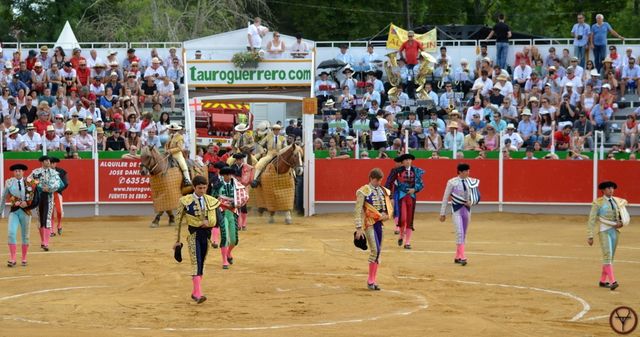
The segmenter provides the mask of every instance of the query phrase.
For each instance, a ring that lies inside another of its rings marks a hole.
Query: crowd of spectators
[[[428,59],[418,55],[418,64],[411,66],[407,58],[415,56],[401,50],[397,67],[392,67],[393,77],[400,78],[400,85],[395,88],[389,80],[389,71],[385,78],[370,65],[351,55],[346,45],[341,47],[336,59],[362,66],[370,66],[359,79],[350,63],[341,70],[345,79],[337,81],[330,80],[326,72],[321,72],[315,84],[315,91],[320,102],[315,131],[314,150],[328,149],[334,157],[352,157],[357,143],[360,149],[399,150],[406,146],[411,150],[473,150],[482,152],[498,150],[502,147],[508,151],[567,151],[572,159],[583,159],[582,152],[594,150],[594,131],[603,131],[607,140],[612,129],[621,131],[621,141],[612,150],[636,153],[639,129],[635,112],[630,113],[620,127],[611,122],[615,114],[620,112],[617,103],[626,101],[625,93],[639,94],[640,67],[631,47],[619,54],[615,45],[608,45],[609,53],[597,54],[595,60],[585,60],[584,43],[595,43],[599,49],[609,32],[621,38],[598,14],[596,23],[592,26],[585,24],[583,15],[578,15],[578,21],[572,31],[575,49],[564,48],[559,54],[552,46],[544,58],[537,45],[525,46],[516,52],[514,65],[507,65],[503,48],[499,48],[497,56],[500,62],[488,54],[487,45],[482,43],[479,53],[459,60],[456,66],[445,47],[441,47],[429,80],[419,89],[414,76]],[[507,42],[511,35],[503,16],[492,32],[500,42]],[[373,54],[373,45],[366,51]],[[367,54],[360,59],[366,62]]]
[[[136,150],[147,144],[162,145],[168,137],[168,128],[183,78],[182,62],[173,47],[165,60],[160,57],[156,49],[152,49],[148,58],[139,57],[133,48],[127,49],[127,55],[120,62],[116,51],[108,51],[106,59],[99,57],[96,50],[91,50],[86,54],[79,48],[74,48],[71,55],[66,55],[62,48],[55,47],[51,56],[47,45],[43,45],[38,50],[29,50],[25,58],[19,50],[10,55],[4,55],[0,48],[0,63],[4,69],[0,72],[0,130],[4,135],[3,151],[42,151],[43,147],[50,151],[64,150],[72,158],[77,151],[91,151],[95,143],[99,151],[111,151]]]

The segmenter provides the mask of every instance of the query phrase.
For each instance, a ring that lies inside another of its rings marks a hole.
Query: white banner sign
[[[311,60],[265,60],[259,63],[257,68],[238,68],[230,61],[202,61],[198,60],[188,61],[187,72],[186,76],[189,76],[189,85],[196,87],[254,87],[277,86],[311,86],[313,73],[313,66]]]

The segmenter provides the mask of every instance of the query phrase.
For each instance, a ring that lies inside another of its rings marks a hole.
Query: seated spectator
[[[593,91],[593,87],[592,83],[587,83],[584,88],[585,89],[580,99],[580,109],[588,115],[589,115],[593,107],[598,101],[598,94]]]
[[[72,113],[72,117],[71,120],[67,121],[65,130],[71,130],[74,136],[78,134],[79,132],[80,127],[85,126],[84,123],[79,120],[79,114],[77,111]]]
[[[106,141],[106,150],[109,151],[122,151],[126,149],[125,146],[125,139],[121,136],[121,132],[120,128],[116,128],[112,130],[112,135],[107,138]]]
[[[49,125],[46,130],[45,135],[43,138],[43,143],[47,150],[48,151],[59,151],[60,149],[60,137],[56,134],[55,129],[53,125]]]
[[[159,102],[158,89],[153,77],[150,77],[143,82],[141,86],[141,90],[142,95],[140,98],[141,103],[144,103],[146,101],[152,102],[154,103]]]
[[[20,139],[21,143],[21,147],[22,151],[26,151],[33,152],[41,151],[42,145],[42,140],[41,135],[37,133],[33,124],[29,123],[26,129],[27,130],[26,134],[22,135]]]
[[[360,135],[364,132],[369,132],[370,130],[369,124],[370,120],[368,118],[368,112],[365,110],[361,110],[359,114],[359,117],[352,123],[354,132],[354,135],[357,130]]]
[[[569,150],[567,153],[567,155],[566,159],[569,160],[589,160],[590,158],[588,156],[580,154],[579,152],[573,150]]]
[[[511,100],[509,97],[505,97],[501,105],[498,110],[500,114],[506,123],[517,123],[518,119],[518,113],[515,106],[512,105]]]
[[[83,126],[79,128],[79,133],[76,137],[76,145],[77,151],[91,151],[93,147],[94,141],[93,137],[88,133],[88,130],[86,126]]]
[[[482,96],[488,96],[494,85],[493,81],[489,78],[488,73],[486,70],[481,70],[480,75],[481,73],[481,76],[475,80],[472,90],[474,88],[479,89]]]
[[[318,151],[323,150],[325,149],[324,142],[319,138],[315,138],[314,141],[314,151]]]
[[[556,111],[554,120],[556,120],[558,125],[558,129],[562,129],[566,125],[572,125],[576,118],[578,111],[575,105],[571,104],[568,94],[565,94],[562,99],[562,101],[560,104],[560,108]]]
[[[60,139],[60,151],[64,151],[68,154],[77,151],[77,141],[74,135],[72,130],[65,130],[64,136]]]
[[[505,130],[506,130],[507,124],[502,118],[502,115],[498,112],[493,114],[493,119],[489,124],[493,126],[495,130],[499,133]]]
[[[511,148],[511,150],[516,151],[518,151],[523,144],[524,142],[521,136],[516,132],[515,133],[515,128],[514,124],[510,123],[509,123],[506,128],[506,132],[504,135],[504,139],[506,140],[510,140]]]
[[[31,80],[31,85],[32,89],[40,94],[42,94],[45,88],[48,88],[48,83],[49,83],[46,70],[41,62],[36,62],[33,69],[30,74]]]
[[[483,139],[483,136],[479,133],[477,132],[475,127],[471,126],[469,128],[469,134],[464,137],[464,150],[473,150],[477,151],[481,150],[479,143],[479,141]]]
[[[132,146],[136,146],[134,147],[139,148],[141,147],[141,140],[139,134],[139,130],[133,127],[128,130],[128,131],[126,135],[125,142],[125,149],[129,150]]]
[[[291,50],[291,54],[293,58],[305,58],[309,53],[309,48],[307,44],[302,39],[302,34],[300,33],[296,33],[295,35],[296,41],[292,45],[290,49]]]
[[[28,120],[26,114],[22,114],[16,125],[19,131],[19,134],[22,135],[26,134],[27,130],[28,122]]]
[[[369,154],[369,152],[367,151],[361,151],[359,155],[359,159],[370,159]],[[379,151],[379,155],[380,154],[384,153],[384,151]]]
[[[425,130],[431,125],[435,125],[437,129],[438,135],[439,133],[442,137],[445,133],[446,131],[445,123],[442,119],[438,118],[437,111],[433,110],[429,112],[429,118],[424,120],[422,125],[424,130]]]
[[[403,151],[403,143],[401,139],[400,138],[396,138],[392,140],[392,145],[386,148],[385,150],[388,151]]]
[[[330,148],[329,151],[329,155],[328,159],[348,159],[350,158],[349,154],[345,153],[341,153],[339,155],[338,152],[337,148]]]
[[[600,104],[596,104],[592,109],[590,116],[590,119],[593,125],[595,130],[599,130],[604,131],[605,138],[608,142],[609,131],[609,127],[607,127],[607,123],[612,117],[613,113],[613,109],[609,107],[610,108],[605,108]]]
[[[22,151],[21,135],[19,134],[20,130],[17,128],[13,126],[11,126],[7,131],[7,135],[5,140],[6,142],[6,151],[12,152],[21,151]]]
[[[460,66],[455,69],[454,74],[454,82],[458,84],[456,90],[463,93],[465,96],[470,90],[473,86],[474,80],[474,73],[470,70],[469,64],[467,60],[463,58],[460,61]]]
[[[153,146],[159,149],[159,148],[163,147],[161,145],[160,139],[157,135],[155,129],[152,129],[148,130],[147,135],[146,137],[142,137],[142,146]]]
[[[619,83],[621,91],[622,100],[624,100],[624,96],[626,93],[626,89],[628,88],[632,90],[634,94],[639,95],[640,91],[638,88],[638,80],[640,80],[640,67],[635,62],[635,58],[631,57],[628,60],[628,65],[623,67],[621,73],[621,80]]]
[[[533,72],[530,77],[523,86],[521,85],[524,89],[525,93],[529,93],[535,87],[539,88],[537,89],[541,91],[542,91],[544,86],[545,81],[538,75],[538,72]]]
[[[630,150],[631,152],[635,152],[637,143],[638,135],[638,124],[636,120],[636,116],[633,114],[629,114],[625,123],[623,123],[620,145],[621,148]]]
[[[136,160],[140,159],[140,155],[138,153],[138,148],[135,146],[131,146],[128,151],[127,153],[122,156],[122,159],[129,160]]]
[[[503,101],[505,96],[504,96],[500,93],[502,89],[502,87],[500,83],[495,83],[490,94],[489,98],[489,102],[494,105],[499,106]]]
[[[539,159],[534,156],[534,152],[533,147],[527,147],[525,154],[524,160],[536,160]]]
[[[416,118],[416,113],[412,111],[408,113],[408,119],[406,120],[402,123],[402,127],[403,129],[407,129],[413,132],[418,128],[421,128],[421,123]]]
[[[389,105],[385,107],[385,111],[395,115],[396,114],[402,111],[402,107],[399,105],[398,104],[398,98],[394,96],[391,96],[390,99],[390,105]]]
[[[555,145],[555,149],[558,150],[567,150],[569,149],[571,144],[571,140],[570,135],[572,130],[572,126],[570,125],[565,125],[561,131],[557,131],[554,133]]]
[[[485,147],[488,151],[492,151],[498,149],[500,146],[500,142],[499,144],[500,139],[499,134],[496,133],[496,129],[494,125],[490,124],[489,124],[485,127],[486,133],[486,134],[483,138]]]
[[[462,132],[458,132],[458,124],[455,122],[450,122],[448,126],[449,130],[445,136],[444,141],[444,148],[447,150],[453,150],[455,144],[456,149],[460,152],[463,148],[464,142],[464,136]]]
[[[588,120],[586,114],[580,111],[578,120],[574,121],[573,128],[574,132],[578,132],[578,135],[583,138],[585,144],[590,150],[594,150],[593,147],[593,138],[592,140],[593,127],[592,123]]]
[[[380,105],[381,101],[381,96],[379,92],[374,90],[373,84],[371,82],[367,82],[366,87],[366,92],[363,96],[363,105],[365,109],[368,109],[372,107],[372,101],[376,101],[378,106]]]
[[[521,87],[525,86],[526,82],[530,79],[532,72],[532,68],[527,63],[528,59],[524,58],[520,58],[518,66],[516,66],[513,72],[513,84],[518,83]]]
[[[162,104],[170,104],[171,109],[174,110],[175,108],[175,98],[174,93],[175,89],[174,85],[170,80],[169,76],[164,76],[159,84],[157,84],[158,97],[158,101]]]
[[[438,132],[436,124],[430,124],[427,128],[427,133],[424,142],[424,149],[430,151],[440,151],[442,147],[442,138]]]
[[[14,74],[18,75],[19,80],[28,86],[29,90],[32,90],[32,76],[31,69],[28,69],[26,63],[22,60],[19,65],[19,70]]]
[[[467,109],[465,117],[465,122],[468,126],[469,125],[473,122],[474,118],[473,120],[474,115],[482,116],[483,114],[484,109],[482,106],[481,96],[476,96],[473,101],[473,105]]]
[[[34,122],[33,124],[36,129],[36,133],[40,134],[41,136],[45,134],[46,131],[48,126],[52,125],[51,121],[50,120],[50,116],[51,116],[49,112],[45,110],[43,110],[39,112],[39,119]]]
[[[179,90],[180,84],[183,80],[184,74],[182,67],[180,63],[180,60],[176,57],[177,58],[173,58],[171,62],[172,66],[167,70],[167,75],[172,83],[173,83],[176,90],[177,91]]]
[[[574,86],[573,82],[567,82],[565,86],[562,96],[563,99],[565,95],[569,97],[569,100],[570,104],[576,106],[578,103],[580,98],[580,94],[574,90]]]
[[[523,141],[523,145],[532,146],[534,142],[538,141],[538,136],[537,127],[536,123],[531,120],[531,111],[526,107],[521,114],[522,120],[518,124],[517,130],[521,137]]]
[[[329,122],[329,128],[328,130],[329,136],[333,137],[337,136],[341,138],[345,138],[349,132],[349,127],[347,121],[342,118],[342,113],[338,110],[335,115],[330,117],[332,118]]]

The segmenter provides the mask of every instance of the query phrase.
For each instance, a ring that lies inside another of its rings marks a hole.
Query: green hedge
[[[33,159],[37,159],[42,156],[42,152],[4,152],[4,159],[19,159],[24,160]],[[100,159],[121,159],[123,155],[127,153],[127,151],[102,151],[98,153]],[[51,151],[47,153],[50,156],[59,158],[63,160],[67,152],[59,151]],[[92,159],[92,151],[82,151],[77,153],[81,159]]]

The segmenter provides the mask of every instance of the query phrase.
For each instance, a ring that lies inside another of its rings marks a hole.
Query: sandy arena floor
[[[600,248],[586,246],[586,216],[542,216],[507,214],[474,214],[467,245],[469,265],[462,267],[453,263],[455,247],[452,224],[437,222],[436,214],[419,214],[411,251],[399,248],[390,225],[386,229],[378,280],[383,292],[366,290],[367,254],[353,247],[351,237],[353,230],[351,213],[295,219],[293,225],[265,224],[265,218],[249,217],[249,231],[241,232],[240,245],[234,252],[235,263],[230,270],[222,270],[219,249],[209,253],[202,289],[210,300],[198,306],[190,300],[191,283],[188,258],[180,265],[173,260],[171,248],[176,228],[166,226],[165,217],[160,228],[150,229],[146,218],[91,218],[66,220],[63,236],[51,239],[51,252],[41,252],[36,224],[31,227],[32,247],[28,267],[0,267],[0,336],[7,336],[339,336],[612,336],[607,317],[614,307],[627,304],[640,312],[640,225],[623,228],[614,271],[621,285],[615,292],[596,287],[600,271]],[[0,242],[4,260],[7,237],[3,234]],[[0,233],[6,233],[6,219],[2,219]]]

